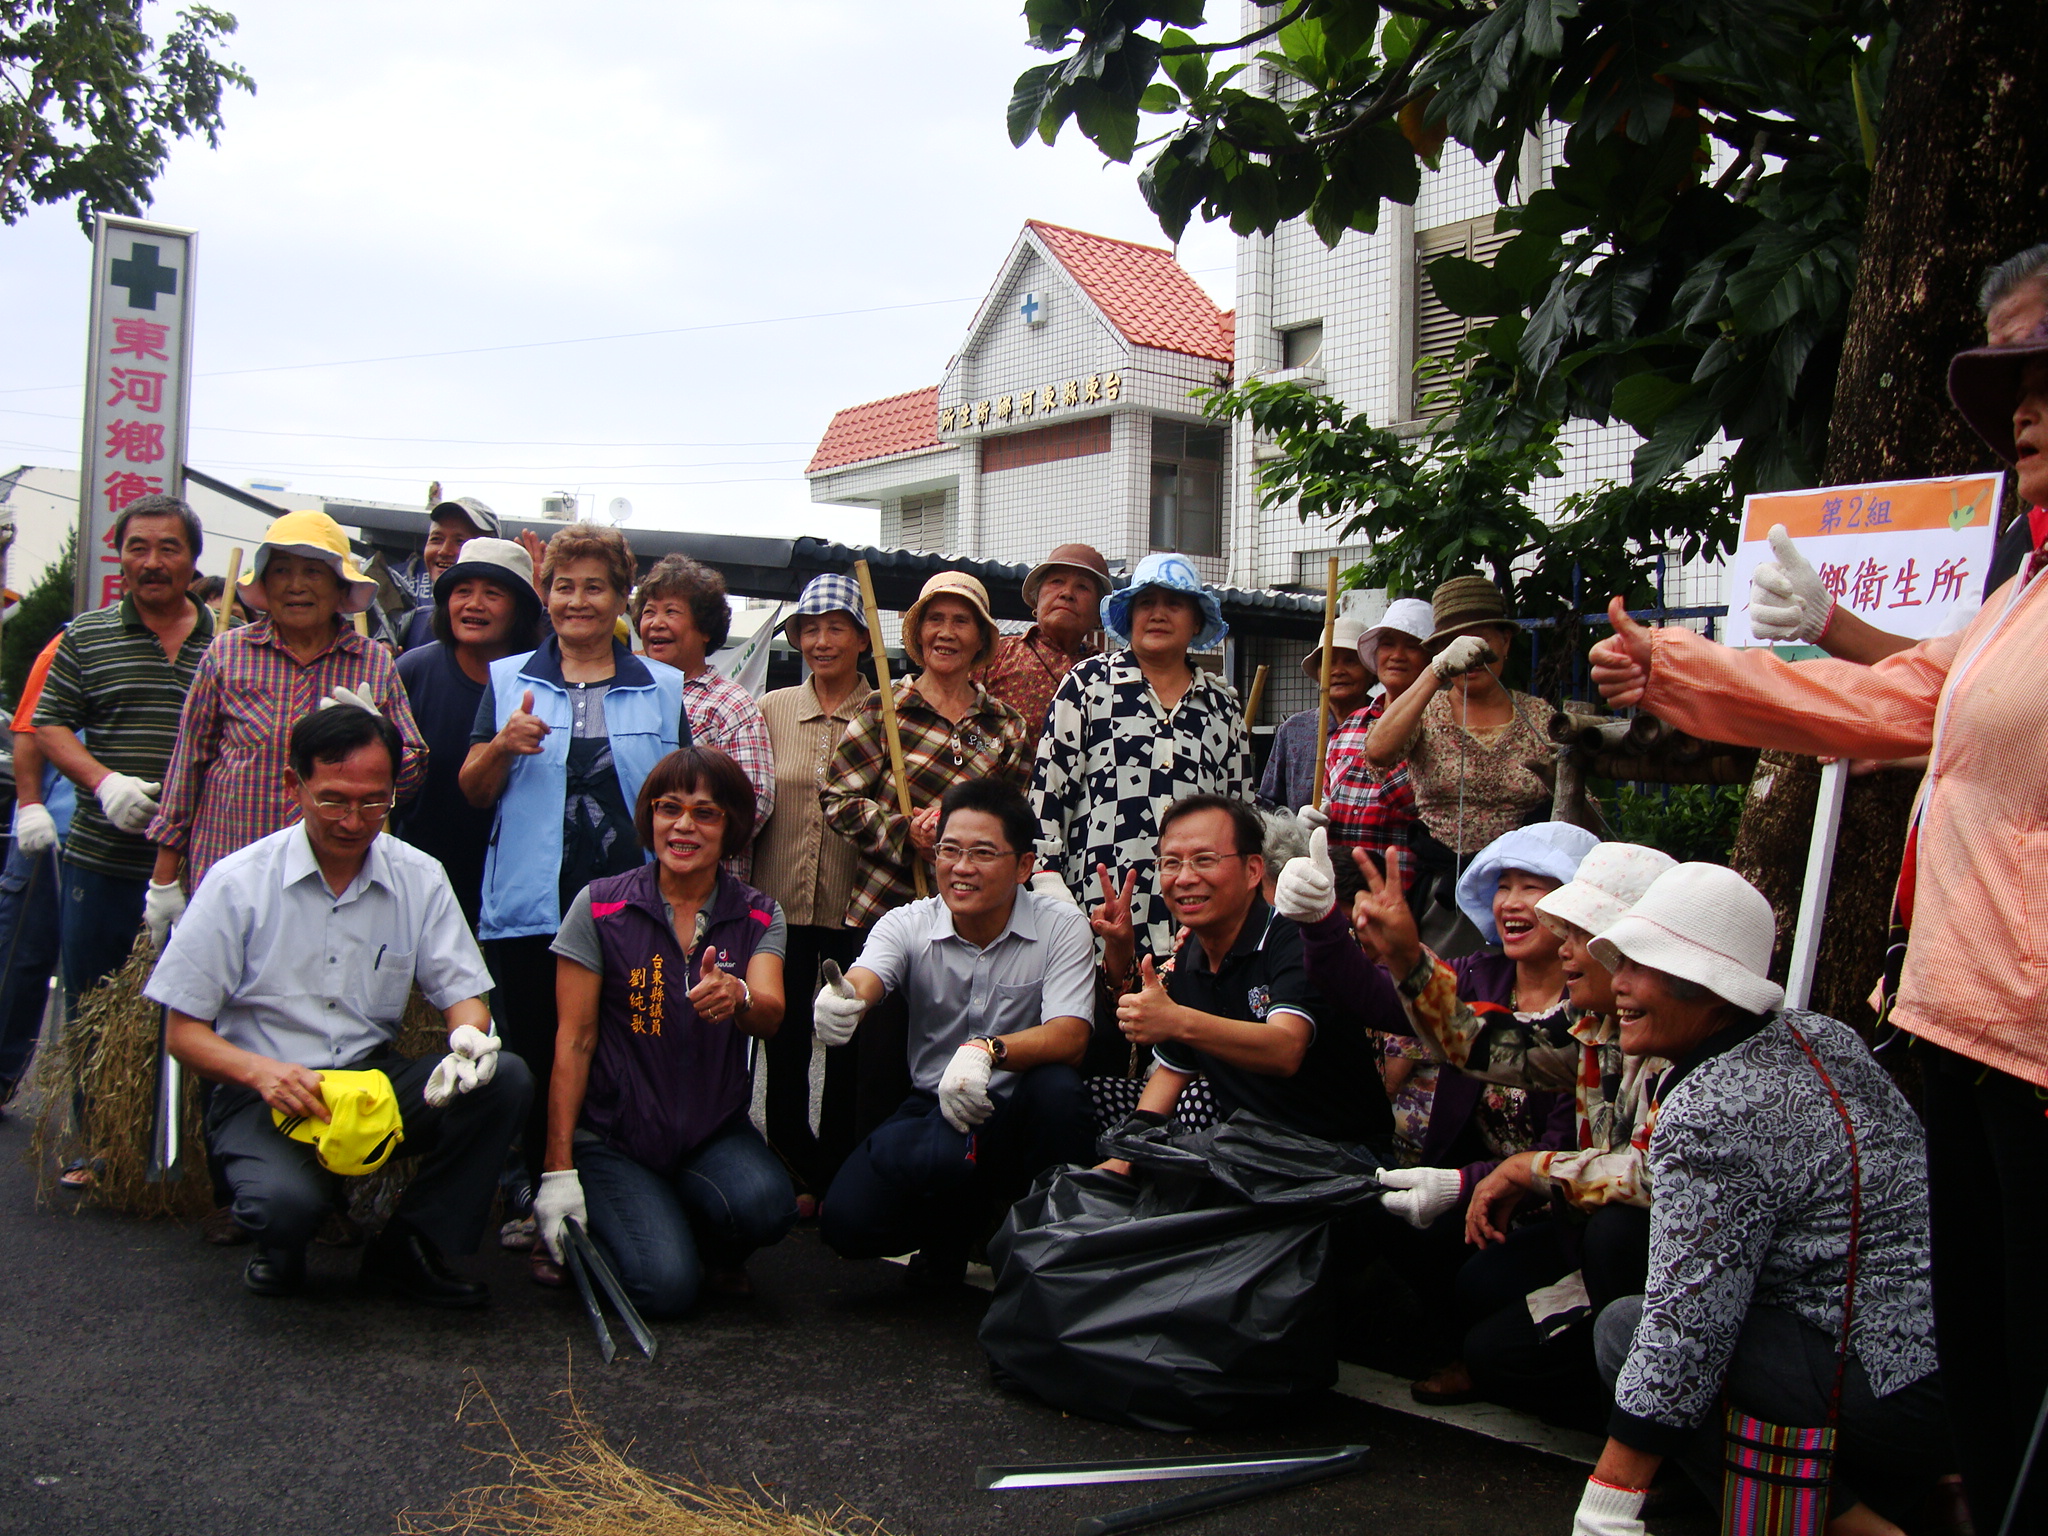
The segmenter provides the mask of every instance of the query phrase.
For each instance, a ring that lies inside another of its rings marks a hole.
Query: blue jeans
[[[66,860],[63,870],[62,965],[67,1006],[75,1007],[77,998],[125,965],[142,924],[148,877],[118,877],[81,867]]]
[[[715,1265],[736,1265],[755,1250],[780,1240],[797,1221],[794,1189],[786,1170],[751,1124],[743,1121],[695,1148],[673,1176],[663,1176],[599,1141],[579,1141],[573,1150],[589,1213],[591,1237],[605,1249],[629,1297],[644,1317],[665,1318],[686,1313],[698,1296],[707,1257]]]
[[[60,889],[55,853],[25,854],[10,840],[4,870],[0,872],[0,1097],[4,1097],[4,1085],[19,1079],[38,1038],[48,999],[49,983],[57,965],[60,921]]]

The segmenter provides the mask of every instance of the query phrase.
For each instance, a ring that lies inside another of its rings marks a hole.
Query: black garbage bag
[[[1012,1209],[988,1248],[996,1285],[978,1337],[999,1377],[1069,1411],[1145,1428],[1185,1432],[1332,1385],[1337,1367],[1328,1272],[1332,1221],[1379,1199],[1378,1162],[1367,1150],[1311,1138],[1244,1110],[1204,1132],[1130,1122],[1102,1138],[1102,1154],[1131,1161],[1134,1178],[1092,1169],[1050,1169]]]

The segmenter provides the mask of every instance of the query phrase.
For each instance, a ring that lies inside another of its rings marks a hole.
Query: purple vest
[[[747,1037],[729,1022],[706,1023],[686,1000],[697,979],[693,967],[705,944],[717,946],[719,970],[743,976],[755,949],[773,922],[772,900],[721,869],[711,901],[705,940],[687,953],[668,922],[658,886],[658,866],[651,863],[627,873],[595,880],[589,887],[603,958],[598,1030],[580,1126],[655,1173],[670,1176],[689,1153],[747,1113],[751,1096]]]

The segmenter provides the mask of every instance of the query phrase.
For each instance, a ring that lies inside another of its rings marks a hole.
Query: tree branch
[[[1212,44],[1191,44],[1173,47],[1164,47],[1159,50],[1161,57],[1220,53],[1243,47],[1276,34],[1301,16],[1308,8],[1312,0],[1297,0],[1296,4],[1273,23],[1232,41]]]

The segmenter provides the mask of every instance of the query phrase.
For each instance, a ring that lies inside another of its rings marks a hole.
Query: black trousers
[[[817,993],[822,962],[830,958],[844,971],[857,959],[865,934],[861,929],[793,924],[788,927],[788,948],[783,969],[788,1002],[782,1023],[765,1048],[767,1075],[765,1114],[768,1141],[793,1171],[800,1189],[821,1195],[854,1145],[858,1065],[866,1031],[859,1031],[845,1045],[827,1050],[818,1130],[813,1133],[810,1116],[810,1070],[813,1054],[812,1001]]]
[[[2048,1310],[2042,1306],[2044,1275],[2048,1275],[2048,1225],[2042,1221],[2042,1192],[2048,1185],[2048,1101],[2030,1084],[1951,1052],[1922,1044],[1915,1052],[1922,1060],[1932,1228],[1932,1277],[1938,1359],[1973,1519],[1980,1533],[1997,1531],[2048,1385]],[[2014,1531],[2048,1530],[2048,1468],[2036,1463]]]
[[[487,941],[482,948],[495,983],[494,1010],[505,1052],[519,1055],[529,1069],[533,1085],[531,1102],[519,1134],[523,1158],[534,1189],[539,1187],[546,1142],[549,1089],[558,1029],[555,982],[557,961],[551,950],[552,934]]]
[[[508,1147],[526,1111],[533,1084],[524,1062],[509,1050],[501,1051],[493,1079],[437,1109],[427,1106],[422,1095],[440,1053],[410,1061],[387,1050],[350,1064],[348,1070],[381,1070],[391,1079],[401,1112],[403,1141],[395,1156],[424,1158],[393,1215],[449,1254],[472,1254],[479,1245]],[[218,1088],[212,1097],[207,1126],[209,1150],[219,1162],[232,1195],[234,1220],[268,1250],[302,1252],[332,1208],[339,1178],[320,1167],[312,1145],[288,1137],[275,1125],[270,1108],[251,1090],[237,1085]]]

